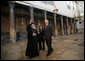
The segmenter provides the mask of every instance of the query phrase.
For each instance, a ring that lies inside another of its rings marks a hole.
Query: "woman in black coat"
[[[39,55],[38,48],[38,44],[37,35],[37,31],[34,23],[32,23],[28,25],[27,28],[28,36],[27,34],[28,40],[26,51],[26,56],[29,56],[31,58]]]
[[[43,34],[44,31],[42,26],[40,24],[39,29],[38,37],[39,43],[39,50],[45,50],[45,45],[44,36],[44,32]]]

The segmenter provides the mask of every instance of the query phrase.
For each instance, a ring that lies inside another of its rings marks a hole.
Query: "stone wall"
[[[4,40],[5,41],[9,40],[9,24],[10,26],[9,18],[6,16],[1,16],[1,41]]]

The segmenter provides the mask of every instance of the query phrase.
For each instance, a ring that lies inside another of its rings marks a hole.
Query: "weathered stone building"
[[[34,21],[36,24],[37,26],[40,22],[44,27],[44,20],[47,19],[48,19],[53,28],[54,32],[55,31],[55,27],[56,25],[57,33],[56,35],[66,35],[75,34],[76,32],[76,27],[77,29],[76,24],[76,19],[74,17],[70,17],[69,15],[69,17],[60,13],[61,14],[57,14],[56,18],[56,22],[55,24],[55,20],[54,16],[55,17],[53,12],[44,10],[43,9],[39,9],[39,8],[28,5],[25,5],[26,3],[23,4],[23,1],[21,1],[21,3],[14,1],[13,2],[9,1],[10,2],[2,2],[1,5],[1,40],[4,41],[8,40],[9,42],[9,40],[13,42],[17,42],[15,41],[26,38],[27,34],[26,28],[28,23],[30,19],[34,20]],[[70,16],[70,13],[69,14]],[[55,36],[55,33],[54,34]]]

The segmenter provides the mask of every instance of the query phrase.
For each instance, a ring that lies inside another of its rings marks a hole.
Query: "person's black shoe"
[[[48,52],[46,56],[49,56],[51,54],[49,53]]]
[[[53,50],[52,48],[51,53]]]
[[[39,54],[33,56],[29,56],[29,58],[31,58],[39,56]]]
[[[52,53],[53,49],[48,53],[47,54],[46,56],[48,56]]]

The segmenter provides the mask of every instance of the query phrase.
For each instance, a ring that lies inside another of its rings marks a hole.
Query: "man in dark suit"
[[[44,35],[48,49],[47,55],[45,56],[49,56],[51,54],[53,50],[52,45],[53,34],[53,30],[51,26],[52,25],[50,25],[48,20],[45,20],[45,24]]]

